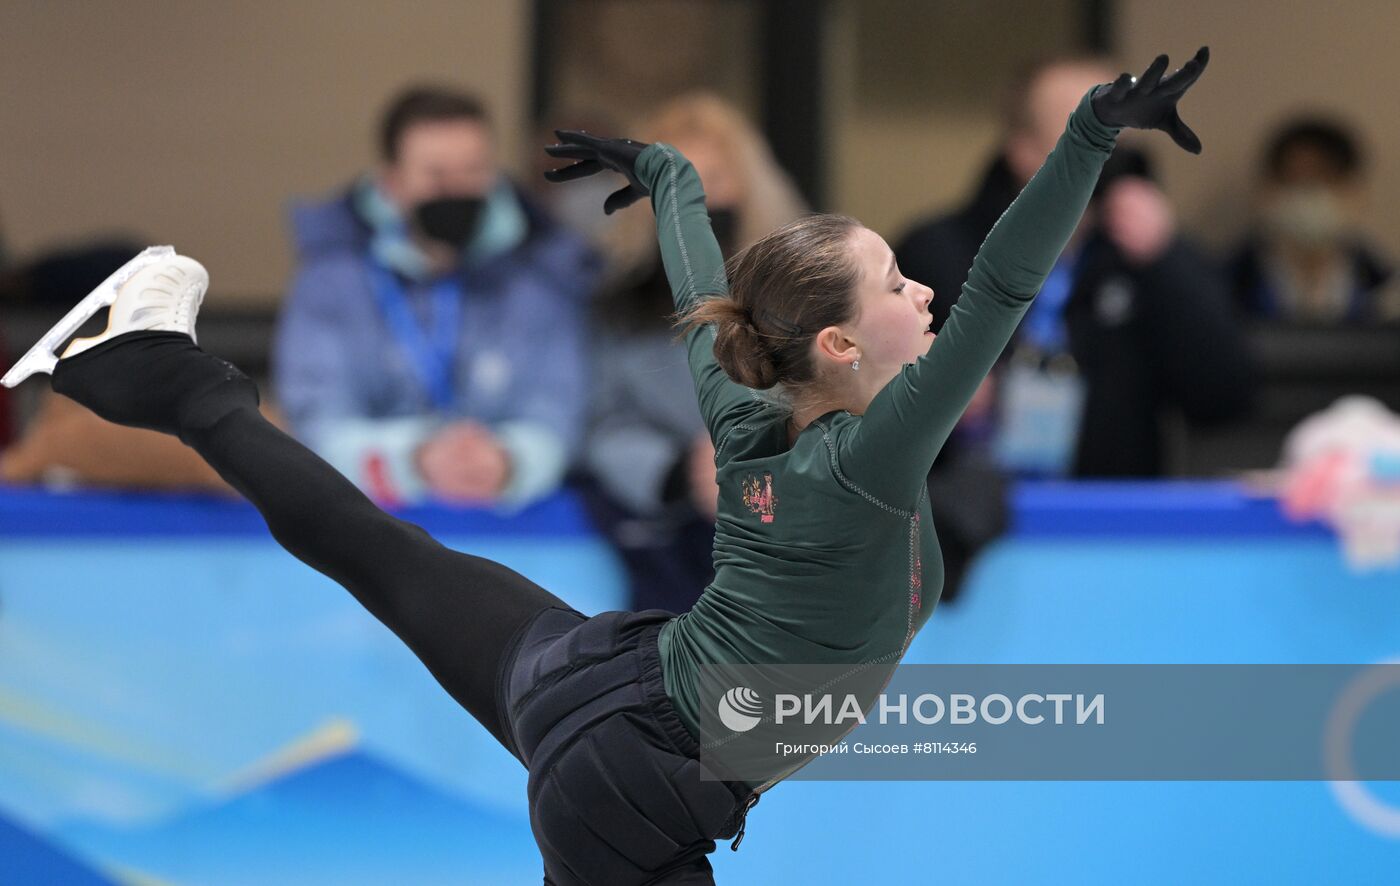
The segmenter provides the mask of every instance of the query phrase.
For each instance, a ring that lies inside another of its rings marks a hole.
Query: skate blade
[[[88,319],[114,302],[118,291],[133,275],[152,262],[175,254],[173,246],[152,246],[144,250],[112,274],[84,298],[38,341],[0,380],[0,384],[12,389],[35,373],[51,373],[58,362],[57,351]]]

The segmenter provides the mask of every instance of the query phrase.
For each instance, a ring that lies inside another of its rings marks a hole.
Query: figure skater
[[[701,405],[716,451],[720,492],[713,583],[690,612],[607,612],[589,618],[521,575],[495,562],[444,548],[421,529],[383,512],[317,456],[262,418],[255,385],[236,367],[197,348],[194,321],[208,281],[202,265],[163,246],[145,250],[69,313],[2,380],[11,387],[35,372],[52,372],[52,387],[113,422],[178,435],[260,510],[276,540],[299,559],[341,584],[415,652],[442,686],[527,767],[530,816],[548,884],[712,883],[713,841],[741,834],[748,810],[774,782],[719,781],[701,765],[695,673],[706,662],[894,665],[934,608],[943,576],[923,482],[934,456],[1004,345],[1075,227],[1121,127],[1162,129],[1193,153],[1201,144],[1176,113],[1177,102],[1207,65],[1206,49],[1165,79],[1167,57],[1159,56],[1139,79],[1126,75],[1085,95],[1053,153],[988,236],[941,336],[929,332],[931,290],[901,276],[883,239],[849,218],[818,214],[780,228],[734,258],[728,280],[707,218],[701,182],[674,148],[565,132],[550,154],[580,161],[548,176],[558,182],[612,169],[629,181],[604,204],[608,213],[649,194]],[[107,330],[57,351],[87,318],[109,306]],[[754,394],[777,385],[786,401]]]

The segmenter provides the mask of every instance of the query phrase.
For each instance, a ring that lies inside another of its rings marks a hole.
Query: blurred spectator
[[[608,281],[595,311],[593,394],[585,463],[596,481],[589,502],[597,522],[618,548],[628,569],[633,607],[687,611],[713,577],[712,548],[717,495],[713,447],[700,415],[683,345],[673,341],[673,303],[656,240],[654,216],[644,202],[618,215],[616,224],[607,233]],[[800,197],[760,136],[739,111],[715,96],[698,92],[672,100],[639,128],[637,138],[673,144],[694,164],[704,185],[711,223],[726,257],[806,211]],[[603,193],[593,205],[600,215]]]
[[[1251,389],[1245,344],[1231,316],[1229,294],[1223,276],[1177,230],[1172,204],[1152,180],[1145,156],[1122,147],[1109,162],[1093,206],[1022,324],[1007,363],[993,376],[999,409],[993,422],[998,452],[1010,468],[1028,473],[1085,476],[1155,476],[1164,470],[1160,422],[1164,411],[1177,407],[1190,419],[1205,421],[1233,418],[1244,409]],[[934,287],[936,323],[945,321],[982,239],[1054,145],[1070,112],[1091,86],[1114,78],[1114,70],[1090,59],[1050,62],[1031,71],[1015,93],[1003,146],[967,207],[913,229],[896,250],[902,273]]]
[[[1193,421],[1210,422],[1238,416],[1246,407],[1252,384],[1245,344],[1233,320],[1226,279],[1178,232],[1172,205],[1151,177],[1146,157],[1124,145],[1111,157],[1092,206],[1023,322],[1004,359],[984,385],[930,475],[931,498],[947,569],[945,597],[953,596],[972,553],[1002,530],[1005,506],[998,469],[1031,476],[1146,477],[1164,472],[1163,416],[1174,408]],[[1114,79],[1117,71],[1095,59],[1061,59],[1027,70],[1008,97],[1003,143],[965,207],[914,227],[895,248],[902,274],[934,288],[935,324],[946,321],[982,240],[1055,145],[1071,112],[1090,87]]]
[[[1372,322],[1400,317],[1400,296],[1391,267],[1364,242],[1357,227],[1363,199],[1364,163],[1355,135],[1345,126],[1322,118],[1302,117],[1285,123],[1269,141],[1262,158],[1256,227],[1232,260],[1231,274],[1238,302],[1244,311],[1255,317],[1328,324]]]
[[[430,497],[451,502],[494,502],[515,508],[556,490],[581,435],[584,397],[583,310],[596,279],[596,260],[582,239],[548,219],[498,168],[491,126],[483,107],[471,96],[436,88],[414,88],[395,98],[383,117],[380,134],[381,167],[324,202],[295,207],[293,222],[299,265],[279,326],[272,359],[275,391],[297,435],[366,491],[384,502],[405,502]]]

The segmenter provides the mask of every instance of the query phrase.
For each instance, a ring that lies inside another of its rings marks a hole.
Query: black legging
[[[543,609],[570,607],[548,591],[500,563],[445,548],[421,528],[386,514],[321,458],[262,418],[255,385],[235,367],[198,349],[188,337],[177,333],[142,332],[125,334],[57,365],[52,387],[115,423],[178,435],[261,512],[276,540],[295,557],[344,586],[362,605],[407,644],[449,694],[513,753],[498,705],[497,688],[502,660],[522,628]]]

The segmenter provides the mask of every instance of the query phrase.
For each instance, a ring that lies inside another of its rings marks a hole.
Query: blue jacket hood
[[[341,187],[326,197],[296,200],[291,203],[289,211],[294,257],[301,264],[337,257],[364,255],[369,249],[375,231],[357,208],[355,195],[359,180]],[[507,182],[525,215],[528,230],[522,241],[489,261],[489,265],[526,256],[552,274],[571,275],[581,273],[596,274],[601,263],[581,236],[565,228],[551,218],[513,182]]]

